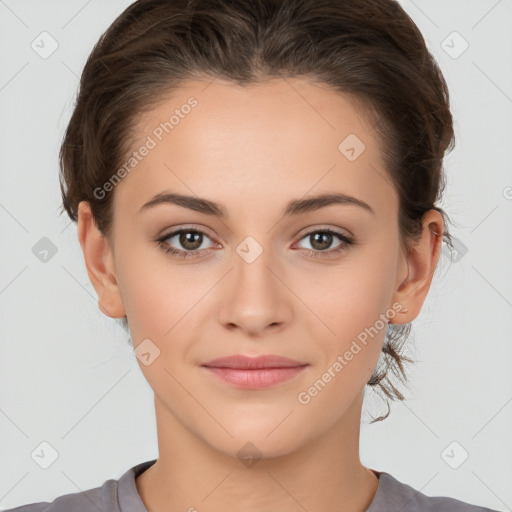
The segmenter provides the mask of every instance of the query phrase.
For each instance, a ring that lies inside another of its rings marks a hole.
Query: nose
[[[292,315],[292,310],[290,302],[292,294],[286,286],[282,274],[277,265],[271,261],[270,255],[264,251],[252,261],[236,254],[233,259],[233,267],[221,286],[219,311],[218,309],[219,320],[225,327],[231,330],[240,329],[245,335],[253,337],[262,336],[267,331],[282,327],[289,322]]]

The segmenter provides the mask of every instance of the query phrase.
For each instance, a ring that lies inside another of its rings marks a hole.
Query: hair
[[[60,184],[64,209],[73,221],[77,221],[78,203],[89,202],[96,227],[110,240],[113,219],[112,192],[100,198],[93,192],[109,181],[125,160],[137,136],[136,127],[141,114],[156,107],[186,80],[223,79],[242,87],[276,78],[300,77],[325,84],[350,97],[356,109],[372,123],[383,152],[386,171],[399,196],[399,233],[402,246],[408,250],[421,235],[423,214],[432,208],[443,214],[443,241],[453,247],[447,224],[447,214],[436,204],[446,187],[442,162],[446,151],[454,148],[454,133],[447,85],[418,28],[396,0],[138,0],[125,9],[101,36],[88,58],[82,73],[74,109],[64,135],[60,152]],[[391,381],[393,375],[403,382],[407,379],[403,363],[415,362],[401,353],[412,324],[389,324],[378,365],[367,383],[386,399],[387,413],[371,421],[381,421],[390,414],[389,400],[404,400],[403,396]]]

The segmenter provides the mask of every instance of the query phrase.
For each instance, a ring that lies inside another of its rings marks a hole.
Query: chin
[[[244,457],[257,460],[285,456],[299,449],[306,441],[304,428],[300,429],[290,424],[285,427],[282,416],[277,421],[260,423],[256,422],[244,421],[229,425],[224,421],[225,427],[233,437],[221,434],[212,438],[207,435],[203,438],[214,449],[230,457],[237,457],[243,462]],[[272,423],[271,428],[267,423]]]
[[[219,445],[212,444],[212,447],[226,456],[239,459],[242,464],[249,468],[264,460],[286,456],[298,449],[301,446],[295,442],[285,442],[281,439],[276,439],[271,441],[263,436],[261,438],[251,437],[236,437]]]

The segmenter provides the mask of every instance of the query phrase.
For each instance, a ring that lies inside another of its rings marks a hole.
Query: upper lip
[[[212,360],[202,364],[202,366],[222,368],[247,369],[280,368],[285,368],[303,366],[309,364],[288,358],[276,355],[247,356],[245,355],[233,355]]]

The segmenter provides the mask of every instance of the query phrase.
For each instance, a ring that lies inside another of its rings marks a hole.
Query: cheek
[[[311,337],[315,342],[319,354],[316,369],[300,391],[297,399],[304,413],[322,416],[326,424],[338,421],[363,390],[378,363],[384,340],[388,321],[385,316],[388,306],[385,300],[389,294],[382,289],[382,284],[366,271],[359,276],[352,273],[338,286],[332,286],[328,293],[317,288],[310,288],[309,300],[316,305],[315,311],[322,321],[318,321],[313,315],[307,317],[305,328],[310,327]]]
[[[336,383],[331,387],[341,389],[350,386],[358,387],[365,384],[374,370],[381,352],[387,329],[390,304],[393,292],[393,263],[391,258],[382,259],[370,266],[368,261],[323,270],[313,275],[305,273],[295,282],[300,285],[295,289],[306,306],[305,314],[299,322],[305,322],[304,327],[310,334],[310,339],[321,340],[323,356],[319,358],[320,368],[325,368],[336,374]],[[342,370],[339,365],[333,366],[337,360],[344,368]],[[325,374],[325,379],[329,380],[330,376]]]
[[[375,325],[381,314],[385,314],[389,307],[393,292],[393,272],[388,270],[381,262],[381,266],[351,265],[323,270],[313,275],[303,274],[301,278],[297,280],[297,294],[308,309],[316,316],[319,329],[323,329],[323,337],[330,331],[334,338],[347,340],[365,329]],[[377,325],[382,327],[381,322]]]
[[[159,345],[172,336],[174,327],[184,320],[189,310],[200,300],[204,287],[195,275],[186,269],[191,267],[182,266],[166,261],[166,255],[158,247],[150,247],[123,253],[116,265],[119,269],[119,284],[134,343],[146,338],[155,339]]]

